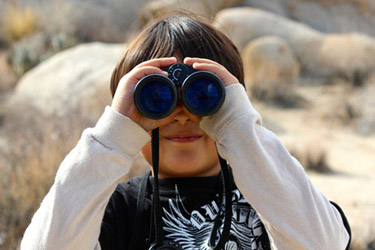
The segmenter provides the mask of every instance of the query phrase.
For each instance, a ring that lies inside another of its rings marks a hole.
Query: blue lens
[[[142,89],[140,95],[140,103],[144,109],[151,113],[162,114],[168,112],[173,103],[173,94],[169,86],[162,82],[158,81],[153,81],[146,84]]]
[[[191,83],[188,88],[186,92],[186,97],[187,101],[192,108],[201,112],[209,112],[216,108],[217,104],[220,99],[220,91],[218,86],[216,82],[206,78],[199,78]]]

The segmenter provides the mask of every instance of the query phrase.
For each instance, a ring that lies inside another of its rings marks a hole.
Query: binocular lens
[[[191,107],[186,107],[192,109],[193,113],[197,113],[202,115],[206,115],[212,113],[212,110],[215,109],[220,100],[222,96],[219,88],[218,87],[217,83],[209,79],[204,78],[200,78],[192,82],[189,86],[186,91],[186,103]]]
[[[151,82],[143,88],[140,95],[141,104],[148,110],[151,112],[159,113],[163,113],[168,111],[169,108],[172,104],[173,103],[172,99],[173,97],[171,92],[167,85],[161,82]]]
[[[147,83],[149,84],[145,84],[139,93],[139,97],[136,103],[138,103],[138,109],[142,110],[144,115],[156,119],[160,119],[168,115],[175,109],[171,107],[173,107],[174,103],[175,95],[169,85],[164,82],[160,81],[151,81]]]

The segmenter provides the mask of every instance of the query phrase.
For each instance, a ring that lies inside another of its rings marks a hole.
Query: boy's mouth
[[[193,134],[178,134],[174,135],[166,136],[165,139],[169,140],[169,141],[181,143],[193,142],[199,140],[202,136],[203,135]]]

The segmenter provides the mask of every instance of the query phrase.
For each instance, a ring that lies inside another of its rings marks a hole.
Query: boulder
[[[314,30],[303,24],[295,22],[272,13],[248,7],[243,7],[239,8],[228,8],[217,13],[215,20],[214,25],[228,35],[241,52],[250,40],[265,36],[277,36],[282,38],[287,41],[294,52],[299,59],[303,60],[303,66],[312,69],[319,69],[320,67],[317,63],[318,59],[315,56],[319,50],[319,48],[324,36],[321,32]]]
[[[136,23],[139,11],[145,3],[152,0],[92,0],[88,1],[74,0],[65,0],[67,1],[53,0],[48,1],[40,0],[17,0],[16,3],[23,7],[30,7],[37,16],[41,27],[43,31],[51,34],[60,33],[68,36],[72,35],[77,38],[80,42],[98,41],[111,42],[123,42],[126,34],[133,24]]]
[[[306,1],[284,0],[269,0],[265,1],[261,0],[244,0],[241,6],[245,6],[262,9],[297,21],[305,24],[319,31],[327,33],[341,33],[360,32],[371,36],[375,36],[375,31],[373,27],[375,26],[375,20],[373,14],[375,10],[375,6],[373,0],[352,0],[346,1],[336,0],[332,1],[312,0]]]
[[[111,95],[109,86],[112,72],[126,45],[120,44],[107,44],[96,42],[87,44],[82,44],[54,55],[24,75],[20,80],[13,94],[9,97],[3,123],[0,127],[0,165],[9,166],[7,162],[1,162],[20,151],[24,155],[37,155],[44,159],[50,156],[54,159],[63,157],[75,145],[85,128],[94,126],[106,106],[111,104]],[[131,170],[126,178],[143,173],[147,168],[147,162],[138,154]]]
[[[156,0],[158,1],[153,1],[145,5],[145,7],[141,10],[140,17],[141,24],[145,24],[156,17],[166,15],[170,13],[177,12],[187,12],[199,16],[206,18],[210,21],[218,11],[222,9],[232,7],[237,5],[244,0],[192,0],[188,1],[178,0]]]
[[[332,78],[341,76],[356,78],[363,78],[374,70],[375,66],[374,60],[375,56],[375,39],[365,35],[353,34],[340,34],[342,35],[331,34],[327,35],[312,29],[307,26],[268,12],[247,7],[241,8],[233,8],[220,11],[215,18],[215,25],[226,33],[238,47],[241,52],[249,41],[265,36],[277,36],[282,38],[288,42],[301,64],[301,68],[303,72],[309,75]],[[359,81],[364,81],[364,79],[359,79]]]
[[[360,86],[365,82],[370,74],[375,71],[375,39],[363,34],[353,33],[349,33],[347,34],[330,34],[325,36],[320,47],[319,55],[321,68],[330,70],[330,73],[336,75],[343,76],[351,81],[356,86]]]
[[[248,44],[243,51],[242,55],[246,79],[246,87],[249,89],[256,84],[269,83],[280,84],[292,86],[298,83],[300,68],[299,63],[288,43],[283,38],[272,36],[266,37],[268,36],[255,39]]]
[[[248,95],[262,100],[272,102],[276,104],[290,107],[292,106],[296,106],[297,97],[294,90],[297,85],[299,80],[300,66],[295,55],[287,42],[283,38],[272,36],[267,36],[255,39],[248,44],[243,51],[242,56],[244,65],[245,79],[245,83]]]
[[[112,71],[124,48],[124,45],[114,44],[106,44],[95,42],[96,43],[83,44],[64,51],[53,56],[25,74],[20,80],[16,88],[14,93],[10,98],[10,107],[23,106],[32,107],[36,109],[45,116],[66,117],[72,117],[69,115],[79,112],[89,119],[96,119],[98,115],[102,112],[105,105],[110,104],[111,96],[109,86]]]
[[[270,0],[266,1],[262,0],[244,0],[241,5],[242,6],[247,7],[251,7],[271,12],[284,17],[289,17],[289,11],[288,4],[281,0]]]

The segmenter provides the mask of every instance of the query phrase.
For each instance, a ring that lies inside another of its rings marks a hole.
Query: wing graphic
[[[182,201],[176,186],[176,200],[170,199],[168,203],[168,207],[163,208],[164,215],[162,219],[165,225],[163,228],[166,233],[166,238],[172,240],[180,245],[182,249],[193,250],[191,249],[209,250],[208,241],[212,230],[213,224],[212,216],[216,217],[217,212],[212,214],[210,219],[206,214],[202,214],[197,211],[187,212]],[[264,227],[260,219],[254,209],[244,200],[242,195],[238,196],[239,191],[235,190],[233,198],[236,195],[241,198],[236,200],[232,206],[233,216],[231,220],[231,228],[229,238],[224,248],[225,250],[254,249],[262,250],[264,245],[264,236],[265,232]],[[216,234],[219,239],[223,228],[223,222],[221,228]]]
[[[198,245],[200,250],[208,250],[210,249],[207,245],[213,225],[213,223],[209,222],[203,222],[199,228],[195,226],[191,219],[191,215],[189,213],[190,219],[186,218],[180,209],[180,204],[185,211],[180,197],[177,191],[176,204],[174,204],[172,200],[169,200],[169,213],[164,207],[163,209],[165,216],[163,219],[165,226],[163,229],[168,233],[166,236],[167,238],[172,239],[180,245],[184,249],[195,249]]]

